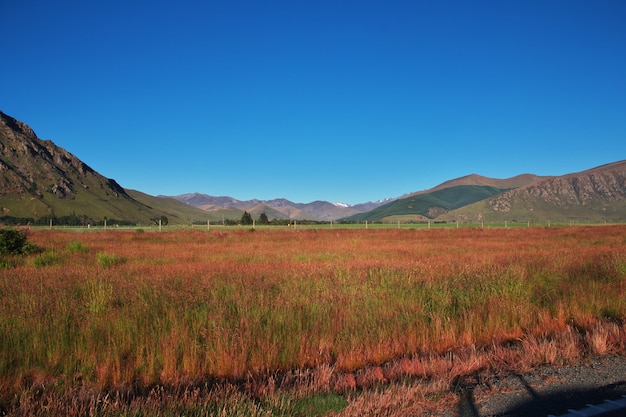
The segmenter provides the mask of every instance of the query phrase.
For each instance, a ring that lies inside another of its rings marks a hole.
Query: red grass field
[[[350,400],[343,415],[359,414],[353,409],[364,397],[353,389],[397,381],[449,381],[463,374],[526,369],[539,364],[573,362],[589,354],[626,353],[626,226],[597,226],[553,228],[424,230],[381,229],[361,230],[245,230],[146,232],[109,230],[80,233],[53,230],[27,232],[29,241],[47,250],[41,254],[5,260],[0,280],[0,414],[38,410],[44,400],[69,413],[84,413],[104,396],[132,399],[99,409],[102,416],[122,412],[143,416],[142,407],[174,410],[176,401],[198,414],[214,403],[215,386],[241,387],[227,395],[235,413],[251,414],[249,398],[279,398],[275,392],[292,389],[305,379],[308,389],[292,395],[299,398],[322,392],[341,394]],[[167,407],[151,400],[156,388],[174,390]],[[203,385],[203,401],[182,397]]]

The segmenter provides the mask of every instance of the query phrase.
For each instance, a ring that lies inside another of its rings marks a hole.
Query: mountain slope
[[[470,185],[456,185],[458,186],[447,187],[428,192],[415,194],[391,202],[368,212],[351,216],[345,219],[349,221],[378,221],[391,216],[405,216],[410,215],[415,216],[415,219],[424,218],[435,218],[439,215],[448,211],[461,207],[506,191],[506,189],[497,188],[492,186]]]
[[[442,220],[472,220],[497,221],[501,220],[534,221],[573,221],[622,221],[626,219],[626,161],[619,161],[580,172],[549,178],[509,191],[472,205],[458,209],[441,217]]]
[[[105,218],[114,221],[148,224],[155,218],[170,213],[175,223],[176,216],[172,211],[170,201],[164,205],[164,211],[155,200],[148,203],[141,202],[134,198],[115,181],[104,177],[66,150],[55,145],[52,141],[39,139],[33,130],[25,124],[5,114],[0,111],[0,205],[2,209],[1,217],[36,220],[53,218],[59,220],[87,223],[102,222]],[[197,210],[196,216],[205,216],[203,212]],[[185,210],[192,209],[176,201]]]
[[[18,217],[58,217],[75,215],[81,215],[100,220],[106,217],[114,219],[133,220],[147,220],[156,214],[151,209],[131,198],[120,185],[113,180],[103,177],[70,153],[51,142],[39,139],[30,127],[0,112],[0,182],[0,195],[2,199],[3,214]]]

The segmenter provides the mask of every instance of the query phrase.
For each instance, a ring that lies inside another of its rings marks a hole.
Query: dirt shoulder
[[[459,415],[487,417],[511,417],[537,415],[559,415],[567,413],[569,409],[582,409],[588,404],[601,404],[604,400],[619,398],[626,393],[626,357],[612,355],[590,358],[579,364],[570,366],[551,366],[541,367],[524,374],[515,374],[504,377],[494,377],[475,386],[471,391],[462,396],[459,406]]]

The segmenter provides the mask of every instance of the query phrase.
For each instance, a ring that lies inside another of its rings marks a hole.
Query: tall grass
[[[624,342],[601,329],[604,321],[620,326],[626,317],[626,227],[610,227],[492,230],[353,230],[234,232],[185,231],[155,234],[119,231],[83,233],[77,243],[75,234],[52,231],[33,232],[28,238],[43,248],[56,248],[48,261],[21,262],[0,271],[0,407],[25,387],[53,384],[58,392],[68,391],[78,383],[105,392],[147,392],[155,386],[188,387],[216,378],[243,383],[251,377],[331,366],[336,375],[345,375],[405,358],[502,345],[527,337],[548,354],[536,361],[556,361],[563,352],[546,337],[573,326],[585,332],[587,343],[598,354],[624,349]],[[373,370],[369,380],[388,380]]]

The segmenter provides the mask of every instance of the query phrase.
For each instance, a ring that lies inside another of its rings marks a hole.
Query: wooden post
[[[429,228],[429,231],[431,226],[429,225],[431,225],[430,220],[429,218],[428,223],[428,230]]]
[[[50,218],[49,227],[50,230],[52,230],[53,221],[52,218]]]
[[[457,218],[456,225],[457,230],[459,227],[459,221]]]
[[[253,218],[252,228],[255,229],[255,221]]]
[[[508,223],[506,219],[505,222],[505,229],[508,228]]]
[[[162,229],[162,221],[159,217],[159,231],[163,230]]]
[[[368,222],[366,219],[365,224],[365,228],[368,229]]]
[[[107,220],[105,217],[104,222],[104,230],[107,230]]]
[[[207,230],[210,231],[210,220],[207,220]]]
[[[397,224],[397,228],[400,229],[400,223],[398,219]]]

